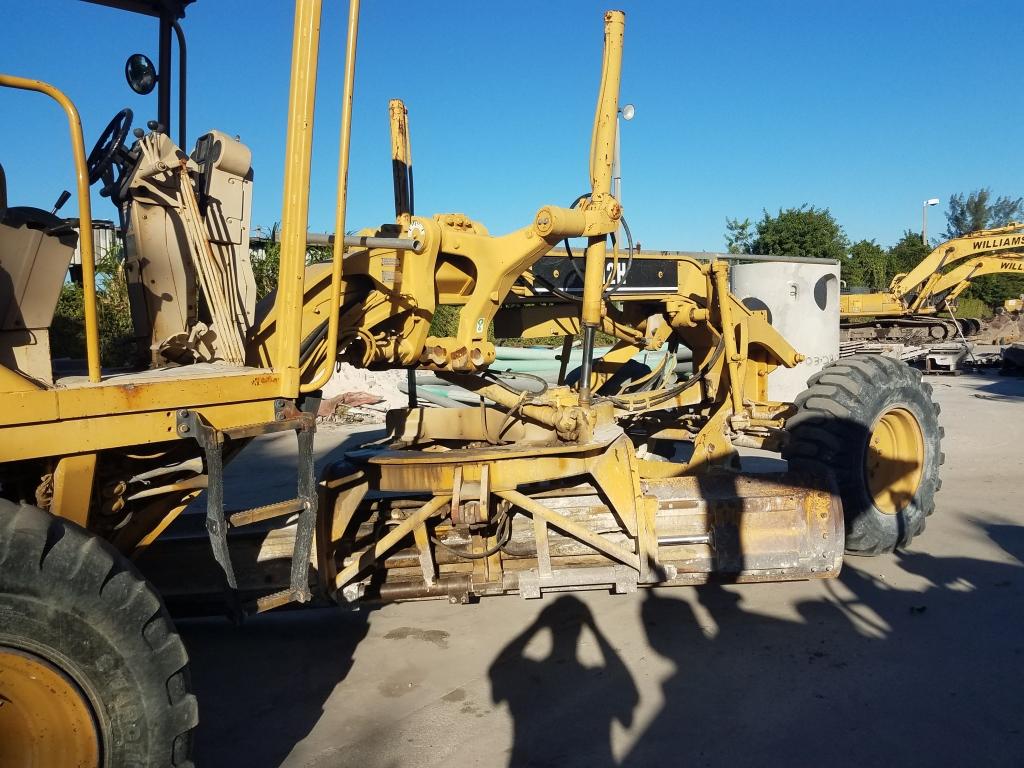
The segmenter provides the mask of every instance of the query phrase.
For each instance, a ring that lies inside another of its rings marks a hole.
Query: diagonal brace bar
[[[539,517],[548,523],[614,559],[619,561],[639,571],[641,565],[639,555],[609,542],[599,535],[573,522],[533,499],[515,490],[496,491],[495,494],[505,499],[535,517]]]
[[[339,590],[416,528],[438,512],[451,498],[447,495],[439,495],[434,498],[401,522],[392,529],[373,546],[360,553],[355,562],[343,569],[335,578],[335,587]]]

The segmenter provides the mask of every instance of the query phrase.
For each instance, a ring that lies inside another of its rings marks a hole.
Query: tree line
[[[828,209],[806,205],[780,210],[775,216],[764,210],[759,221],[726,217],[725,242],[729,253],[822,257],[839,260],[842,277],[849,288],[862,288],[872,291],[886,291],[895,275],[908,272],[942,242],[974,231],[1006,225],[1014,221],[1024,221],[1024,198],[994,197],[990,189],[982,188],[966,194],[955,194],[950,197],[946,212],[946,228],[940,237],[924,245],[921,233],[907,229],[899,240],[888,246],[881,245],[874,239],[852,242]],[[973,282],[965,297],[979,299],[989,308],[999,306],[1004,300],[1024,294],[1024,277],[998,274],[981,277]]]

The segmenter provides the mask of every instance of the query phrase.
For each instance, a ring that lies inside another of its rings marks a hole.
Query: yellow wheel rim
[[[897,407],[886,412],[876,422],[871,432],[865,459],[865,466],[868,488],[878,509],[884,513],[895,515],[902,511],[910,504],[919,488],[924,469],[925,450],[922,430],[915,416],[907,409]]]
[[[65,766],[77,768],[93,768],[99,765],[100,743],[92,708],[79,687],[64,672],[40,657],[27,652],[0,645],[0,766]]]

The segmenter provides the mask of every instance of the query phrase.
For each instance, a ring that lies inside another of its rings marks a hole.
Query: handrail
[[[354,86],[356,49],[360,4],[359,0],[350,0],[346,44],[340,135],[335,232],[345,232],[346,207]],[[300,392],[311,392],[323,388],[333,373],[337,353],[340,317],[341,293],[345,237],[335,238],[332,253],[331,287],[326,345],[324,352],[324,364],[312,381],[300,385]]]
[[[55,87],[42,81],[9,75],[0,74],[0,86],[43,93],[58,102],[67,116],[75,165],[79,218],[79,240],[83,279],[86,353],[89,381],[98,383],[101,378],[95,268],[91,213],[90,188],[80,116],[74,105],[66,95]]]
[[[276,353],[272,358],[274,369],[281,374],[281,396],[295,398],[300,390],[299,350],[301,337],[309,195],[309,190],[314,108],[322,1],[318,0],[296,0],[289,93],[288,120],[285,163],[278,290],[276,300],[276,336],[278,341]]]

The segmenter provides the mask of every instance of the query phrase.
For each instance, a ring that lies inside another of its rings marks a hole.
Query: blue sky
[[[647,249],[722,250],[725,220],[807,203],[830,208],[851,238],[893,243],[906,228],[919,229],[922,199],[939,196],[944,203],[930,212],[930,235],[943,230],[945,202],[954,193],[989,185],[996,194],[1024,195],[1024,156],[1019,152],[1024,106],[1019,94],[1022,21],[1019,2],[888,1],[618,2],[627,14],[622,101],[636,104],[636,118],[622,129],[623,201],[632,230]],[[525,225],[543,203],[567,204],[587,187],[587,156],[600,62],[603,3],[588,0],[493,2],[386,2],[364,1],[358,60],[348,230],[392,219],[387,99],[400,96],[409,106],[419,215],[458,210],[482,221],[496,234]],[[239,136],[253,148],[255,172],[253,223],[267,227],[279,219],[292,13],[291,2],[264,0],[198,0],[183,23],[189,42],[190,138],[213,126]],[[1,0],[0,71],[44,79],[65,90],[81,110],[88,149],[112,115],[126,105],[135,110],[137,126],[155,115],[155,96],[137,97],[123,81],[123,61],[137,50],[156,58],[156,22],[73,0]],[[0,89],[0,161],[7,172],[10,203],[49,207],[63,188],[73,188],[67,134],[59,109],[39,95]],[[309,228],[321,232],[332,227],[346,3],[326,0]],[[113,219],[114,208],[96,198],[94,216]]]

